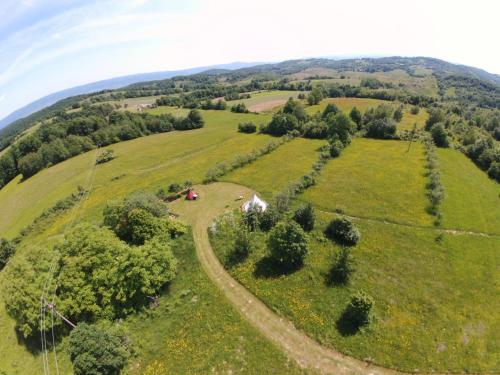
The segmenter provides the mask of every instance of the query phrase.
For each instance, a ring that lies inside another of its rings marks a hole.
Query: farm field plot
[[[338,209],[349,215],[407,224],[424,225],[432,225],[432,218],[426,211],[428,204],[426,193],[426,185],[424,152],[421,144],[414,143],[408,153],[408,143],[399,141],[364,139],[359,138],[352,141],[339,158],[329,161],[318,178],[317,185],[307,190],[300,198],[313,203],[320,209],[333,212]]]
[[[300,92],[296,91],[279,91],[274,91],[251,92],[251,98],[229,101],[227,103],[229,107],[238,103],[244,103],[250,112],[264,112],[269,111],[286,103],[287,100],[291,97],[296,98]]]
[[[260,158],[249,165],[242,168],[238,169],[223,177],[222,180],[239,184],[250,187],[260,192],[266,199],[271,198],[273,194],[284,188],[288,183],[296,180],[309,171],[318,157],[317,150],[326,143],[325,141],[297,138],[279,147],[279,148],[271,153]]]
[[[445,227],[489,233],[500,234],[500,186],[492,180],[469,159],[458,151],[450,149],[438,149],[437,152],[442,183],[445,190],[445,195],[442,205],[443,223]]]
[[[270,137],[265,135],[244,135],[235,131],[239,122],[254,119],[261,115],[249,114],[234,114],[227,111],[208,111],[203,113],[207,126],[198,130],[183,132],[174,132],[154,135],[112,145],[106,148],[113,149],[117,157],[113,161],[96,167],[94,189],[86,205],[93,208],[98,212],[100,207],[107,200],[122,197],[132,191],[147,188],[154,191],[173,182],[182,182],[189,179],[194,182],[201,182],[206,171],[218,162],[231,160],[235,154],[248,152],[267,143]],[[53,206],[57,200],[67,197],[76,190],[78,185],[85,186],[91,170],[96,151],[91,151],[44,170],[25,181],[21,181],[19,176],[0,191],[0,236],[11,238],[46,209]]]
[[[361,233],[361,241],[351,251],[354,260],[355,270],[348,285],[342,286],[328,283],[328,275],[339,247],[323,237],[322,232],[333,215],[321,213],[318,218],[316,228],[310,235],[309,252],[301,269],[292,273],[281,275],[270,272],[266,262],[268,252],[265,246],[265,234],[259,232],[254,237],[255,247],[248,258],[241,263],[228,268],[229,272],[259,298],[279,314],[291,320],[294,325],[324,345],[333,347],[348,355],[369,360],[384,366],[411,372],[498,372],[498,322],[493,312],[500,308],[497,297],[499,283],[491,264],[498,264],[500,239],[477,236],[445,234],[440,241],[436,241],[437,231],[432,228],[414,228],[363,220],[354,220]],[[345,331],[337,324],[352,294],[358,290],[363,290],[375,299],[375,320],[365,329],[355,334]],[[232,239],[239,234],[221,230],[211,237],[213,247],[221,262],[225,263],[231,250]]]
[[[340,110],[347,114],[350,112],[353,107],[356,107],[362,112],[366,111],[368,108],[375,107],[384,103],[389,104],[393,103],[391,102],[377,99],[365,98],[328,98],[323,100],[319,104],[306,107],[306,112],[311,115],[315,114],[316,112],[324,110],[328,103],[333,103],[337,105]]]

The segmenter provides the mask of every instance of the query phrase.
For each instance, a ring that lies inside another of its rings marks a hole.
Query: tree
[[[444,112],[440,109],[439,108],[435,108],[430,110],[429,111],[429,116],[426,122],[425,126],[425,130],[430,130],[434,124],[439,123],[443,123],[445,120],[445,116]]]
[[[314,227],[315,221],[315,214],[314,207],[309,203],[298,208],[295,212],[293,217],[296,222],[301,226],[303,230],[307,232],[311,231]]]
[[[489,177],[496,180],[498,182],[500,182],[500,161],[496,161],[492,163],[491,164],[487,172],[488,172]]]
[[[233,246],[233,250],[230,256],[230,263],[236,263],[240,262],[244,260],[248,257],[252,250],[252,244],[251,235],[249,231],[245,229],[239,231],[235,238]]]
[[[353,107],[349,115],[352,121],[357,125],[358,129],[359,129],[362,123],[362,115],[358,108],[357,107]]]
[[[0,241],[0,271],[4,268],[7,263],[14,253],[15,251],[15,247],[14,243],[3,238],[1,238]]]
[[[318,87],[314,87],[311,92],[307,97],[307,100],[309,105],[314,105],[319,104],[324,97],[324,93],[322,88]]]
[[[338,140],[334,140],[330,145],[330,156],[333,158],[340,156],[341,153],[344,148],[344,144],[340,141]]]
[[[240,123],[238,126],[238,131],[244,133],[254,133],[257,131],[257,127],[254,123],[250,122],[243,122],[245,123]]]
[[[360,233],[356,227],[349,219],[344,217],[345,218],[336,218],[331,221],[326,229],[325,234],[331,239],[340,243],[341,244],[351,246],[356,244],[360,239]]]
[[[42,157],[40,153],[30,153],[25,156],[19,160],[18,165],[19,171],[23,176],[24,180],[32,176],[45,167],[45,164]]]
[[[40,334],[40,294],[47,280],[54,276],[52,272],[52,266],[57,260],[57,254],[44,248],[36,247],[13,258],[6,271],[5,280],[5,303],[8,314],[16,320],[16,328],[24,338],[29,338]],[[61,324],[59,321],[55,321],[55,327]]]
[[[340,112],[339,108],[333,103],[328,103],[321,115],[322,120],[323,119],[327,119],[330,114],[336,115],[336,114]]]
[[[243,102],[232,106],[231,108],[231,112],[238,113],[247,113],[249,112],[245,104]]]
[[[442,123],[438,123],[434,125],[433,125],[431,129],[431,132],[432,138],[436,146],[439,147],[445,148],[449,147],[449,139],[447,135],[446,131]]]
[[[69,350],[74,372],[75,375],[118,375],[126,363],[129,356],[129,352],[120,337],[106,329],[99,328],[95,325],[81,323],[70,333],[69,344]]]
[[[282,216],[275,206],[274,204],[270,204],[265,211],[261,213],[259,220],[259,226],[262,231],[269,231],[281,220]]]
[[[401,107],[399,107],[394,111],[393,115],[393,119],[397,122],[399,123],[402,119],[403,115],[403,112]]]
[[[291,114],[292,115],[296,117],[298,121],[306,121],[308,117],[301,102],[297,101],[292,98],[289,98],[285,105],[283,109],[283,113]]]
[[[286,114],[281,112],[277,112],[273,117],[271,121],[263,131],[269,134],[279,136],[286,134],[294,130],[299,130],[299,123],[296,117],[290,114]]]
[[[343,314],[343,319],[350,323],[352,327],[356,329],[367,324],[371,321],[371,311],[374,305],[374,301],[372,297],[361,291],[359,291],[350,297],[351,299],[348,305]]]
[[[286,268],[295,268],[301,265],[308,251],[308,239],[306,234],[300,226],[293,221],[284,221],[277,224],[271,231],[268,238],[267,245],[273,259],[278,263]]]
[[[397,130],[396,125],[392,119],[384,118],[386,119],[376,119],[370,122],[367,126],[366,137],[370,138],[383,139],[389,139],[394,138]]]
[[[342,247],[340,251],[334,259],[334,263],[332,267],[328,276],[328,283],[334,283],[342,285],[347,284],[349,280],[350,276],[355,270],[354,264],[351,258],[350,248],[346,247]]]
[[[416,115],[419,113],[420,109],[421,108],[417,105],[413,105],[415,106],[412,106],[411,111],[410,109],[411,114]]]
[[[327,119],[328,131],[328,135],[331,142],[338,140],[345,145],[349,144],[351,140],[351,136],[355,129],[355,124],[351,121],[349,117],[342,113],[337,113],[336,115],[330,114]]]
[[[242,220],[243,223],[248,230],[253,231],[257,230],[259,227],[260,218],[262,213],[261,207],[257,206],[251,206],[247,211],[243,213]]]
[[[114,151],[110,149],[109,149],[107,150],[106,150],[99,155],[96,160],[96,164],[102,164],[110,161],[114,159],[115,158]]]

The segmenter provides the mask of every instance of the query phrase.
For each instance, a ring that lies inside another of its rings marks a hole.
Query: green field
[[[238,123],[249,119],[262,118],[264,122],[267,117],[253,114],[234,114],[227,111],[208,111],[204,114],[207,124],[205,128],[189,132],[174,132],[145,137],[113,145],[107,148],[113,149],[117,157],[113,162],[96,167],[94,189],[86,205],[89,213],[95,213],[107,200],[123,196],[135,190],[144,189],[155,191],[174,182],[182,182],[188,179],[200,183],[206,171],[218,162],[232,160],[235,154],[248,152],[267,143],[270,137],[263,135],[244,135],[236,131]],[[31,223],[34,218],[63,198],[74,192],[79,184],[85,187],[95,155],[95,151],[91,151],[44,170],[22,183],[19,177],[0,190],[0,237],[14,237],[22,228]]]
[[[408,153],[408,142],[384,140],[360,139],[354,139],[352,144],[348,146],[339,158],[331,161],[326,165],[318,179],[317,185],[307,190],[300,199],[313,202],[317,207],[327,211],[341,210],[348,215],[407,224],[426,225],[431,225],[433,218],[425,211],[428,204],[426,196],[426,188],[425,165],[423,147],[417,143],[413,143]]]
[[[420,130],[424,128],[426,120],[429,116],[427,111],[424,109],[420,109],[419,113],[415,115],[410,112],[410,108],[405,108],[402,120],[397,125],[398,130],[406,130],[411,131],[416,123],[417,124],[416,128]]]
[[[150,362],[165,367],[169,373],[195,373],[243,371],[248,372],[299,373],[298,369],[286,360],[283,354],[266,341],[227,304],[201,270],[195,257],[192,241],[185,237],[174,247],[181,264],[178,276],[162,298],[158,308],[130,318],[124,322],[139,349],[138,356],[130,360],[130,374],[140,374]],[[237,123],[257,115],[233,114],[227,111],[207,111],[204,115],[207,123],[205,128],[187,132],[173,132],[141,138],[111,146],[117,156],[113,161],[95,168],[92,193],[77,212],[76,221],[100,222],[102,208],[107,201],[125,196],[135,190],[143,189],[154,191],[173,182],[182,182],[189,179],[196,183],[201,181],[205,172],[217,162],[232,159],[235,153],[247,152],[268,142],[269,137],[262,135],[244,135],[236,131]],[[45,209],[75,191],[78,184],[88,188],[95,152],[91,151],[44,170],[24,182],[17,179],[0,191],[0,236],[13,237]],[[5,314],[4,305],[0,300],[0,350],[2,354],[0,370],[6,370],[8,374],[35,374],[42,372],[42,361],[36,342],[31,353],[16,337],[13,320]],[[60,233],[73,215],[68,213],[58,217],[54,222],[25,239],[18,250],[19,255],[35,244],[49,246],[60,238]],[[57,349],[60,369],[65,373],[71,373],[66,344],[64,340]],[[211,345],[216,338],[220,345]],[[4,274],[0,272],[0,285]],[[51,367],[55,368],[51,357]]]
[[[500,308],[497,296],[500,286],[496,271],[491,265],[497,263],[500,239],[466,235],[445,235],[441,243],[436,242],[437,233],[434,229],[414,228],[363,220],[356,220],[362,236],[360,243],[352,251],[356,268],[350,284],[346,287],[328,286],[325,281],[338,247],[324,238],[320,230],[315,230],[310,236],[310,252],[302,269],[289,275],[274,277],[261,272],[263,260],[267,253],[261,233],[255,241],[257,247],[246,261],[230,269],[230,273],[275,311],[292,320],[295,325],[326,345],[358,358],[367,358],[378,364],[407,371],[428,372],[498,372],[498,332],[500,328],[494,312]],[[362,288],[376,300],[376,320],[366,330],[354,335],[340,334],[336,324],[352,293]],[[212,239],[214,248],[223,262],[229,252],[232,235],[221,235]],[[324,229],[332,214],[320,214],[319,229]]]
[[[297,138],[283,145],[273,152],[264,156],[248,166],[243,168],[238,169],[223,177],[222,180],[250,187],[258,191],[266,198],[271,198],[273,194],[281,190],[290,182],[296,180],[309,171],[318,157],[317,150],[327,142],[318,140],[310,140],[302,138]]]
[[[368,109],[379,105],[384,103],[391,104],[392,102],[377,99],[365,98],[330,98],[322,100],[319,104],[306,107],[306,112],[311,115],[312,115],[319,111],[323,111],[327,105],[327,104],[332,103],[336,104],[340,110],[347,114],[351,111],[353,107],[357,107],[361,112],[365,112]]]
[[[444,227],[489,233],[500,234],[500,185],[489,178],[486,173],[478,169],[471,160],[458,151],[450,149],[438,149],[438,159],[440,164],[441,178],[445,191],[445,197],[442,204],[443,222]]]

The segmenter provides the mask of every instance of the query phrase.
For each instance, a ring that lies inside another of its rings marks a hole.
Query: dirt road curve
[[[222,183],[218,183],[205,186],[200,186],[195,188],[202,198],[196,202],[181,201],[173,203],[172,208],[191,224],[198,257],[205,271],[209,277],[239,312],[266,337],[284,350],[288,356],[296,361],[301,367],[315,370],[321,373],[336,374],[399,374],[396,371],[375,366],[363,361],[348,357],[336,351],[322,346],[294,327],[292,323],[276,314],[228,274],[218,260],[211,247],[207,230],[216,216],[225,210],[236,207],[243,201],[235,201],[236,197],[242,196],[246,198],[250,195],[251,191],[244,187],[232,184]]]

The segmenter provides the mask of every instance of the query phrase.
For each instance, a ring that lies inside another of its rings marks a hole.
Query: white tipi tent
[[[242,209],[246,212],[250,210],[251,208],[256,207],[260,208],[261,211],[265,211],[267,208],[268,204],[257,196],[256,194],[253,194],[252,198],[248,201],[243,204]]]

